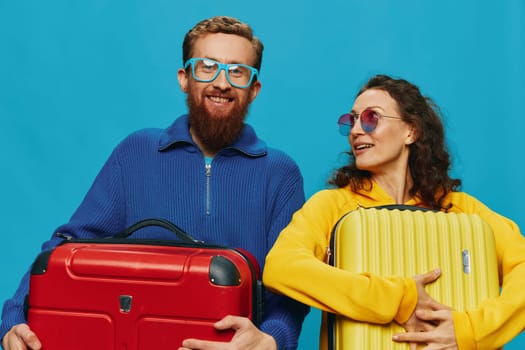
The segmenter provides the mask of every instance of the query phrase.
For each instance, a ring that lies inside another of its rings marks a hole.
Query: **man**
[[[80,206],[67,224],[61,226],[55,231],[81,238],[91,238],[108,236],[121,232],[134,223],[145,218],[160,217],[170,220],[196,238],[206,242],[244,248],[253,253],[262,267],[267,253],[281,230],[304,201],[303,182],[297,165],[284,153],[267,147],[263,141],[258,139],[252,128],[244,123],[250,103],[255,99],[261,87],[258,75],[262,59],[263,45],[253,34],[249,26],[229,17],[216,17],[200,22],[186,34],[183,44],[183,67],[177,72],[181,88],[187,95],[188,115],[180,116],[168,129],[147,129],[131,134],[117,146],[101,170]],[[264,316],[259,330],[248,318],[228,316],[215,325],[217,329],[233,329],[235,333],[230,343],[218,343],[206,340],[188,339],[181,344],[173,344],[181,349],[296,349],[302,322],[308,312],[308,308],[282,296],[266,293]],[[41,345],[37,335],[30,330],[23,316],[23,299],[28,292],[29,274],[26,274],[14,297],[5,303],[0,330],[4,349],[40,349]],[[43,244],[43,249],[50,249],[61,241],[56,235]]]

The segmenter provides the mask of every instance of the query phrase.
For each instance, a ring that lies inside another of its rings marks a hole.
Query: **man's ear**
[[[178,71],[177,78],[178,76],[179,85],[181,89],[184,93],[187,93],[188,83],[188,79],[187,74],[185,69],[181,68]]]
[[[260,90],[262,85],[259,80],[256,80],[256,81],[252,83],[250,94],[250,102],[252,102],[257,96]]]

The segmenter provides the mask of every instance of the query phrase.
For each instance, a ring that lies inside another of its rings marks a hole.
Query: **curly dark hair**
[[[198,22],[195,26],[186,33],[182,47],[182,54],[183,64],[190,58],[192,57],[194,44],[197,39],[208,34],[222,33],[225,34],[234,34],[245,38],[250,41],[255,51],[256,59],[254,65],[260,72],[264,47],[261,41],[254,35],[251,27],[247,24],[235,18],[226,16],[215,16]]]
[[[448,175],[451,165],[450,157],[445,144],[444,128],[441,120],[439,107],[428,97],[423,96],[417,86],[403,79],[394,79],[386,75],[375,75],[359,90],[357,97],[367,90],[372,89],[377,89],[385,91],[396,101],[400,113],[403,120],[414,127],[418,136],[417,140],[410,145],[409,166],[410,172],[413,179],[413,187],[408,191],[411,196],[418,196],[424,205],[436,210],[450,209],[450,205],[445,206],[444,198],[449,192],[458,190],[461,185],[461,179],[453,179]],[[371,173],[357,168],[353,154],[349,150],[349,163],[335,171],[327,182],[340,188],[350,185],[351,189],[355,191],[371,186]]]

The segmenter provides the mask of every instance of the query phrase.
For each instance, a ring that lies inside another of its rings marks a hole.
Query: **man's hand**
[[[2,341],[2,345],[5,350],[29,350],[27,349],[38,350],[42,348],[41,343],[38,338],[33,331],[32,332],[27,324],[19,324],[12,327],[5,335]]]
[[[437,325],[434,329],[429,331],[400,333],[393,336],[393,340],[399,342],[407,342],[411,344],[426,344],[425,350],[446,349],[458,350],[454,327],[451,309],[450,310],[426,311],[422,310],[415,312],[418,318]]]
[[[235,332],[232,340],[228,343],[195,339],[188,339],[184,340],[182,346],[179,350],[251,350],[277,350],[277,346],[275,340],[269,335],[259,330],[248,318],[236,316],[227,316],[214,324],[215,328],[219,330],[224,330],[231,329]]]

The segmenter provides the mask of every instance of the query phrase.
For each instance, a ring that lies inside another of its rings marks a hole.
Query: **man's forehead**
[[[215,33],[211,33],[200,37],[195,41],[192,52],[192,57],[204,57],[213,59],[225,63],[235,63],[254,64],[255,60],[255,50],[251,42],[247,39],[241,36],[233,34]]]

